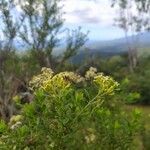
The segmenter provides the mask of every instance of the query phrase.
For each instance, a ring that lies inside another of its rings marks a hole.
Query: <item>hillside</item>
[[[124,38],[119,38],[121,39],[117,39],[109,41],[88,41],[90,42],[86,45],[87,49],[86,48],[82,48],[86,50],[81,50],[72,60],[72,62],[77,63],[83,61],[86,57],[90,56],[91,57],[95,55],[95,56],[108,57],[118,54],[122,54],[127,52],[128,48],[126,39]],[[128,40],[130,44],[130,46],[134,46],[138,47],[139,51],[139,55],[145,54],[149,54],[150,52],[150,33],[146,32],[140,35],[137,35],[138,40],[138,44],[135,42],[133,42],[132,37],[129,37]]]
[[[117,39],[109,41],[93,41],[89,42],[88,46],[92,49],[97,50],[108,52],[111,52],[112,51],[116,53],[117,52],[122,52],[126,51],[128,47],[127,46],[127,42],[126,38],[119,38],[121,39]],[[130,42],[130,46],[136,46],[140,48],[150,48],[150,33],[148,32],[146,32],[136,36],[137,40],[138,39],[137,41],[133,41],[132,37],[129,37],[128,39],[129,44]],[[138,45],[137,43],[138,41]]]

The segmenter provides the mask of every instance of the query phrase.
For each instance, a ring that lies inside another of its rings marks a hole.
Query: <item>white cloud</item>
[[[110,6],[109,0],[99,0],[95,1],[85,0],[64,0],[63,2],[64,6],[64,10],[66,13],[64,16],[65,20],[66,18],[66,23],[78,24],[79,23],[97,24],[104,25],[102,26],[112,25],[114,20],[115,12]]]
[[[61,4],[65,5],[64,6],[63,10],[65,13],[64,17],[66,21],[67,24],[83,24],[81,23],[90,24],[99,24],[102,26],[108,26],[113,24],[114,16],[115,16],[115,12],[110,6],[110,0],[62,0]],[[27,5],[27,3],[23,0],[14,0],[16,4]],[[20,5],[17,5],[17,10],[20,11],[21,11]]]

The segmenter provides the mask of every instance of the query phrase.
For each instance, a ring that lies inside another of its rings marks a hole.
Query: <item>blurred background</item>
[[[15,111],[16,111],[13,104],[13,97],[20,93],[23,103],[30,102],[32,95],[28,87],[28,83],[34,75],[37,75],[40,71],[42,67],[47,67],[52,69],[56,72],[67,71],[74,71],[83,76],[90,66],[97,68],[98,71],[111,76],[120,83],[120,90],[119,99],[123,100],[123,105],[127,111],[138,108],[143,112],[146,125],[146,132],[143,139],[145,146],[148,150],[150,147],[149,141],[150,137],[150,65],[150,4],[149,0],[0,0],[0,117],[8,121]]]

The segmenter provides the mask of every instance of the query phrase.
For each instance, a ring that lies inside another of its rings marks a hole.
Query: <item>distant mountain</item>
[[[75,56],[70,60],[75,63],[76,62],[80,62],[85,59],[85,58],[89,56],[92,57],[93,55],[100,56],[98,55],[105,57],[109,57],[114,55],[123,53],[127,52],[128,48],[128,46],[126,38],[119,38],[121,39],[117,39],[109,41],[90,41],[86,46],[88,50],[82,50]],[[136,36],[137,41],[133,41],[133,37],[132,36],[128,37],[128,42],[130,46],[136,46],[141,51],[147,49],[149,49],[150,51],[150,33],[148,32],[146,32]],[[138,40],[138,44],[137,42]]]
[[[106,57],[122,53],[126,52],[128,49],[128,47],[127,42],[125,38],[119,38],[121,39],[117,39],[108,41],[90,41],[86,44],[85,48],[84,46],[74,58],[73,56],[72,62],[77,61],[77,63],[80,59],[80,61],[89,56],[98,55],[100,55]],[[136,36],[139,40],[138,39],[138,44],[137,42],[133,42],[131,35],[128,39],[130,43],[130,45],[135,45],[140,49],[150,49],[150,32],[145,32],[141,34]],[[16,41],[15,42],[15,46],[18,51],[23,51],[29,48],[26,44],[23,45],[20,43]],[[64,45],[63,45],[60,47],[55,49],[53,53],[55,55],[60,55],[63,53],[64,49]],[[0,42],[2,44],[6,42]],[[87,49],[89,50],[84,50]]]
[[[99,51],[103,51],[107,52],[105,51],[112,52],[110,51],[118,52],[122,52],[127,51],[128,47],[126,38],[119,38],[121,39],[117,39],[109,41],[91,41],[88,46],[89,46],[90,49],[101,50]],[[140,48],[150,48],[150,33],[148,32],[146,32],[136,36],[137,41],[134,41],[131,36],[129,38],[128,36],[128,41],[131,46],[136,46]]]

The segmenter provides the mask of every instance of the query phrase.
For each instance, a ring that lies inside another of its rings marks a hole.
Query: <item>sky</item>
[[[114,20],[116,16],[116,11],[112,8],[110,6],[111,3],[109,2],[112,0],[62,0],[61,5],[62,6],[63,4],[63,10],[65,13],[63,17],[64,17],[65,21],[64,26],[70,29],[77,29],[79,26],[82,27],[82,31],[86,33],[88,30],[89,32],[88,37],[90,41],[103,41],[117,39],[123,37],[124,37],[124,33],[119,27],[112,25],[114,24]],[[17,3],[24,0],[15,0],[16,2]],[[19,5],[18,7],[18,12],[19,10]]]
[[[64,7],[63,9],[65,13],[64,17],[65,19],[65,26],[71,29],[74,29],[80,26],[82,27],[82,31],[87,32],[85,31],[90,31],[89,35],[89,39],[92,40],[111,40],[123,37],[124,35],[123,31],[119,28],[113,25],[114,24],[114,20],[116,16],[116,11],[112,8],[110,6],[110,0],[63,0],[62,4],[63,2]]]

